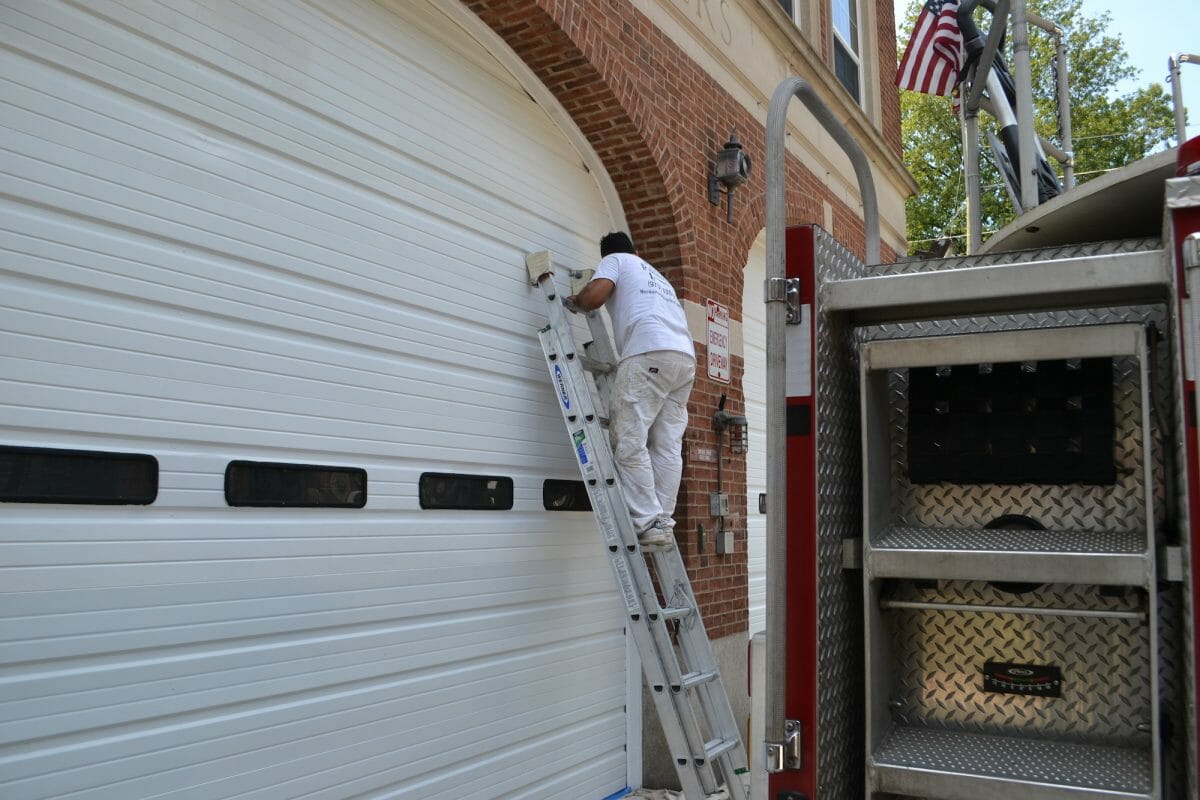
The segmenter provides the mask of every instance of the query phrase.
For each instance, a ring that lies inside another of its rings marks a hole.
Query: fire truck
[[[869,167],[851,139],[837,132],[804,82],[793,78],[775,91],[767,132],[768,631],[752,643],[751,796],[765,800],[936,798],[944,800],[1179,800],[1197,797],[1197,607],[1200,602],[1200,464],[1195,385],[1200,354],[1200,138],[1153,158],[1153,169],[1134,167],[1141,194],[1119,175],[1091,189],[1081,187],[1020,216],[1013,237],[967,256],[879,265]],[[868,227],[865,262],[817,226],[784,227],[781,121],[792,98],[801,98],[847,152],[859,175]],[[1081,206],[1109,216],[1115,232],[1147,192],[1157,196],[1161,227],[1147,235],[1096,238],[1077,218]]]

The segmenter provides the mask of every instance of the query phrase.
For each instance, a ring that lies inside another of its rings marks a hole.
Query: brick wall
[[[881,84],[881,111],[882,134],[887,144],[897,155],[901,155],[901,140],[899,94],[893,82],[898,58],[893,5],[889,0],[876,0],[876,8],[875,15],[878,22],[877,41],[878,72]]]
[[[763,176],[760,169],[738,193],[735,224],[726,223],[724,208],[708,204],[705,183],[714,155],[733,128],[757,164],[763,163],[764,135],[762,125],[627,0],[467,0],[467,5],[510,45],[566,109],[601,158],[620,196],[632,236],[640,252],[671,280],[681,297],[702,305],[710,298],[729,306],[735,319],[740,318],[744,268],[751,243],[763,227]],[[728,394],[727,411],[745,413],[740,384],[742,362],[736,358],[732,386],[711,381],[702,367],[689,405],[692,421],[685,439],[685,474],[677,511],[678,537],[711,638],[744,633],[747,629],[745,458],[727,454],[721,470],[732,510],[727,526],[735,531],[735,555],[718,557],[714,550],[707,495],[716,488],[716,465],[695,455],[717,447],[710,420],[722,392]],[[862,225],[855,212],[834,198],[815,175],[792,159],[787,190],[789,221],[821,221],[823,199],[835,206],[835,229],[851,248],[863,253]],[[703,552],[698,547],[697,526],[703,524],[709,533]],[[706,354],[699,343],[699,364],[706,364]]]

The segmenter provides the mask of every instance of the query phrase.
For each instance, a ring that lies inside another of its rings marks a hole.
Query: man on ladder
[[[550,323],[538,332],[550,377],[625,609],[627,620],[681,785],[688,800],[715,799],[723,783],[731,800],[747,800],[745,752],[681,554],[673,545],[671,517],[681,476],[681,441],[687,422],[686,404],[695,373],[695,355],[684,313],[674,291],[657,270],[636,256],[627,234],[611,234],[602,239],[602,260],[595,278],[569,299],[559,295],[549,251],[529,253],[525,265],[531,281],[545,296]],[[587,313],[592,340],[580,351],[565,309]],[[607,394],[611,430],[605,434],[586,372],[592,371],[600,396]],[[595,309],[608,306],[621,355],[616,354],[606,328]],[[615,440],[616,457],[602,439]]]
[[[682,475],[682,439],[688,423],[687,403],[695,377],[695,350],[682,305],[670,283],[653,266],[637,255],[630,237],[622,231],[605,235],[600,242],[602,258],[591,281],[577,294],[567,298],[565,306],[573,312],[589,312],[606,305],[610,316],[619,359],[609,407],[610,440],[632,521],[642,547],[666,546],[672,543],[676,500]]]

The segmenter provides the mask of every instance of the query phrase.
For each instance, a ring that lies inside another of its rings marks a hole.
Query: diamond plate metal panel
[[[1161,239],[1155,238],[1134,239],[1100,242],[1030,250],[1022,250],[935,260],[923,260],[900,261],[893,264],[872,265],[865,269],[872,275],[882,275],[949,270],[985,266],[1025,263],[1037,261],[1095,256],[1156,250],[1162,247]]]
[[[1186,647],[1183,583],[1161,587],[1158,594],[1160,666],[1160,713],[1162,717],[1162,747],[1164,755],[1163,796],[1169,798],[1196,798],[1195,774],[1188,771],[1189,760],[1194,768],[1196,755],[1189,741],[1189,724],[1192,716],[1187,712],[1187,683],[1190,672],[1190,647]],[[1194,783],[1188,787],[1189,779]]]
[[[859,435],[858,360],[853,329],[818,311],[815,316],[817,481],[819,574],[818,601],[819,712],[817,782],[820,798],[831,800],[857,800],[863,796],[863,682],[862,595],[860,574],[842,570],[842,540],[861,536],[861,451]],[[817,297],[822,282],[862,277],[861,261],[820,228],[814,230]]]
[[[1116,486],[1048,485],[1003,485],[911,484],[907,478],[907,373],[900,370],[892,371],[889,382],[892,437],[892,513],[898,525],[964,528],[981,528],[1004,513],[1031,516],[1047,528],[1062,530],[1131,531],[1145,530],[1141,470],[1141,409],[1137,359],[1132,358],[1114,358],[1115,451],[1117,482]],[[1161,489],[1164,464],[1161,448],[1155,448],[1156,499],[1156,514],[1165,514]]]
[[[1191,543],[1186,524],[1178,523],[1171,532],[1175,534],[1170,543],[1181,546],[1185,568],[1184,583],[1160,594],[1160,628],[1164,631],[1163,652],[1164,675],[1161,679],[1162,707],[1171,710],[1167,724],[1174,727],[1163,740],[1169,766],[1164,777],[1168,788],[1179,787],[1167,796],[1200,797],[1200,748],[1195,716],[1189,709],[1189,703],[1195,708],[1197,688],[1189,677],[1195,674],[1193,635],[1197,635],[1195,612],[1191,600],[1191,586],[1199,577],[1191,573]],[[1181,428],[1181,433],[1173,438],[1175,460],[1174,501],[1175,520],[1189,520],[1185,440],[1186,428]],[[1185,419],[1184,377],[1180,357],[1170,358],[1172,401],[1175,421]],[[1170,307],[1172,328],[1167,339],[1173,346],[1180,341],[1179,297],[1181,290],[1176,272],[1172,270],[1173,282]],[[1173,224],[1169,223],[1169,240],[1174,240]]]
[[[1152,783],[1152,767],[1150,753],[1146,750],[1060,743],[1048,743],[990,736],[950,737],[937,730],[914,728],[898,728],[888,738],[881,749],[884,753],[880,760],[888,765],[945,771],[957,770],[999,778],[1072,786],[1086,786],[1100,790],[1124,792],[1149,793]]]
[[[906,656],[922,663],[944,666],[964,657],[962,643],[982,634],[1009,636],[1015,643],[1032,634],[1047,659],[1063,652],[1078,658],[1069,668],[1113,704],[1109,709],[1077,706],[1069,712],[1039,712],[1036,704],[1049,705],[1049,700],[996,695],[1001,700],[975,698],[955,707],[939,705],[937,683],[919,670],[908,670],[896,689],[903,708],[900,718],[987,730],[1001,712],[1048,731],[1070,731],[1102,714],[1109,721],[1095,730],[1104,737],[1127,737],[1130,725],[1148,724],[1148,664],[1136,665],[1138,623],[1119,621],[1113,641],[1099,635],[1114,622],[1058,617],[1019,618],[1008,614],[989,622],[973,612],[887,611],[898,621],[893,640],[911,649],[920,641],[924,647]],[[894,373],[891,385],[893,404],[893,511],[900,526],[978,527],[1004,513],[1028,514],[1052,528],[1118,532],[1141,529],[1141,488],[1137,469],[1140,457],[1140,414],[1136,364],[1134,359],[1117,359],[1114,382],[1118,426],[1115,451],[1119,487],[1070,487],[905,485],[904,374]],[[1190,649],[1183,647],[1186,606],[1177,586],[1158,592],[1160,709],[1163,753],[1163,798],[1193,797],[1189,787],[1186,682]],[[1151,357],[1153,484],[1159,538],[1175,543],[1177,526],[1166,523],[1185,518],[1183,483],[1173,465],[1182,463],[1182,446],[1169,421],[1181,418],[1182,404],[1169,347],[1160,345]],[[1148,324],[1170,337],[1170,320],[1162,306],[1136,306],[883,325],[858,329],[858,341],[991,331],[1134,322]],[[874,275],[1158,249],[1162,243],[1152,239],[928,262],[871,267]],[[1110,659],[1088,656],[1111,648],[1122,657],[1121,672],[1143,674],[1141,694],[1131,691],[1108,692],[1103,681],[1111,667]],[[942,602],[981,603],[1015,602],[986,584],[972,584],[974,591],[950,591],[945,583],[933,599]],[[1034,601],[1020,595],[1019,604],[1069,602],[1076,608],[1083,599],[1060,594],[1068,587],[1054,587]],[[930,635],[956,625],[960,635]],[[953,689],[971,698],[969,682]],[[1074,648],[1063,651],[1055,642],[1074,642]],[[1112,607],[1113,599],[1104,599],[1099,607]],[[1138,731],[1133,738],[1147,738],[1149,731]]]
[[[990,734],[1034,733],[1063,741],[1148,747],[1151,718],[1148,624],[1143,620],[918,609],[894,609],[886,612],[895,682],[892,700],[893,717],[899,724],[928,726]],[[920,588],[910,583],[900,583],[895,599],[979,605],[1085,609],[1100,611],[1139,611],[1143,602],[1136,591],[1109,598],[1086,586],[1046,585],[1028,593],[1012,594],[983,582],[949,582],[937,588]],[[1062,698],[1044,698],[983,691],[981,670],[986,661],[1059,666],[1063,675]]]

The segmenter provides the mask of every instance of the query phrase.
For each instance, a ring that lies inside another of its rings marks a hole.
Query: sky
[[[1170,56],[1177,53],[1200,54],[1200,2],[1194,0],[1081,0],[1084,14],[1095,16],[1107,11],[1110,16],[1109,32],[1122,38],[1131,65],[1140,72],[1136,80],[1117,88],[1122,93],[1153,83],[1160,83],[1169,96],[1172,90],[1166,79],[1168,72],[1167,61]],[[1188,136],[1200,135],[1200,62],[1188,63],[1181,66],[1181,83],[1184,93],[1184,104],[1189,109]],[[893,0],[898,22],[902,21],[911,0]],[[907,42],[897,42],[901,50]]]

